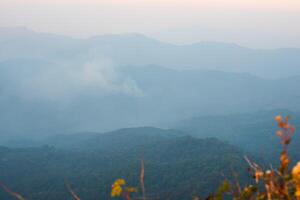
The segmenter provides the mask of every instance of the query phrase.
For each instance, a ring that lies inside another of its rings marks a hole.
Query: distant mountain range
[[[128,65],[140,66],[149,65],[155,65],[164,66],[173,69],[219,70],[223,71],[245,73],[250,73],[258,76],[270,78],[277,78],[300,75],[300,49],[293,48],[277,49],[251,49],[242,47],[235,44],[216,42],[203,42],[187,45],[175,45],[159,41],[139,34],[107,35],[97,36],[86,39],[74,39],[69,37],[52,34],[38,33],[25,28],[0,28],[0,61],[15,59],[36,59],[48,61],[57,60],[63,61],[67,60],[76,62],[86,60],[95,59],[95,57],[109,59],[121,66]]]
[[[103,132],[126,127],[147,126],[157,126],[161,124],[179,120],[197,115],[211,115],[254,112],[262,110],[283,109],[288,109],[296,111],[300,109],[300,80],[299,65],[300,53],[299,49],[256,50],[244,48],[233,44],[215,43],[201,43],[181,46],[164,43],[138,34],[112,35],[99,36],[87,39],[75,39],[68,37],[50,34],[39,33],[23,28],[0,28],[0,130],[3,140],[10,140],[13,134],[14,139],[29,135],[37,137],[44,135],[90,131]],[[275,79],[261,78],[265,77],[281,77]]]
[[[267,163],[271,162],[275,163],[280,160],[277,159],[280,154],[282,149],[280,139],[276,134],[278,129],[277,123],[274,119],[276,115],[289,116],[290,118],[290,123],[295,126],[296,132],[292,137],[292,141],[288,148],[288,150],[293,162],[296,163],[300,158],[299,152],[300,148],[300,137],[299,133],[300,123],[300,112],[293,112],[286,110],[273,110],[268,112],[264,111],[248,114],[215,115],[201,116],[189,118],[175,122],[168,126],[199,138],[215,137],[223,141],[226,141],[241,148],[245,151],[253,154],[265,159]]]
[[[8,186],[32,200],[71,199],[63,183],[67,179],[83,199],[109,199],[111,184],[117,178],[125,178],[129,184],[138,185],[139,168],[141,158],[145,159],[147,194],[153,198],[180,200],[190,199],[194,195],[206,196],[211,193],[224,178],[221,174],[232,176],[232,170],[244,173],[247,166],[243,158],[244,154],[257,156],[255,160],[273,164],[280,152],[279,139],[275,137],[276,124],[273,119],[276,114],[290,115],[296,128],[300,127],[300,49],[251,49],[232,44],[212,42],[204,42],[188,45],[175,45],[163,42],[138,34],[110,35],[98,36],[86,39],[76,39],[64,36],[34,32],[25,28],[0,28],[0,181],[4,181]],[[298,143],[300,136],[295,134],[289,149],[292,156],[296,161],[300,159],[298,153],[300,148]],[[0,190],[0,199],[10,200],[6,193]],[[241,181],[248,179],[242,175]]]
[[[125,67],[118,71],[118,77],[121,73],[121,79],[116,81],[102,81],[101,73],[95,76],[100,79],[90,81],[84,77],[77,78],[76,76],[70,78],[63,67],[61,71],[57,67],[52,73],[53,65],[41,65],[35,62],[15,61],[0,64],[0,107],[1,111],[0,122],[0,131],[8,136],[13,133],[42,135],[47,134],[70,133],[85,131],[104,131],[135,126],[159,126],[164,123],[198,115],[209,115],[256,112],[261,110],[288,109],[296,111],[300,109],[300,77],[285,79],[269,80],[246,74],[231,73],[216,71],[208,71],[190,70],[178,71],[161,67],[152,66],[144,67]],[[79,71],[78,75],[86,73]]]

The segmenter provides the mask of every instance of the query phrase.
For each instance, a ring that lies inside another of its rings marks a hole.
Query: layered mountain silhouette
[[[13,134],[17,139],[29,134],[36,136],[63,133],[71,133],[83,131],[98,131],[102,132],[125,127],[158,125],[165,122],[175,121],[197,115],[241,113],[275,109],[285,109],[298,110],[300,106],[300,95],[298,87],[300,83],[299,62],[300,49],[255,50],[241,47],[235,44],[215,43],[208,42],[189,45],[174,45],[158,41],[139,34],[109,35],[98,36],[86,39],[74,39],[69,37],[51,34],[39,33],[23,28],[0,28],[0,129],[3,140],[10,140]]]
[[[187,45],[175,45],[159,41],[140,34],[105,35],[92,37],[87,39],[74,39],[69,37],[52,34],[38,33],[25,28],[0,28],[0,61],[18,58],[30,59],[57,60],[67,60],[71,59],[75,61],[90,59],[94,59],[94,57],[102,57],[110,59],[119,65],[135,65],[139,66],[148,65],[156,65],[163,66],[174,69],[194,69],[215,70],[235,72],[245,72],[264,77],[273,78],[286,77],[296,75],[300,75],[299,62],[300,49],[295,48],[275,49],[249,49],[232,43],[210,42],[203,42]]]

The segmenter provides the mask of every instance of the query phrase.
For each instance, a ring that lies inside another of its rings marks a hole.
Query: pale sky
[[[140,33],[165,41],[179,44],[183,44],[204,41],[214,41],[233,42],[245,46],[256,48],[300,47],[300,0],[0,0],[0,26],[25,26],[36,31],[62,34],[77,37],[87,37],[110,33]]]

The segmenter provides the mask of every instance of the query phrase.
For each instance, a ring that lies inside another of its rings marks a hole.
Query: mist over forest
[[[236,170],[243,182],[250,181],[249,177],[244,175],[248,166],[244,159],[245,154],[265,165],[278,163],[281,145],[276,135],[276,123],[273,118],[277,115],[289,115],[296,128],[300,126],[300,48],[254,49],[227,42],[200,42],[182,45],[168,43],[140,34],[107,34],[81,39],[55,34],[38,32],[22,27],[8,28],[1,27],[0,35],[0,181],[32,200],[72,199],[64,184],[65,180],[69,181],[83,199],[110,199],[111,183],[121,176],[133,185],[138,185],[139,170],[141,157],[145,162],[145,182],[150,199],[162,199],[183,200],[198,196],[204,197],[212,193],[222,180],[221,173],[226,177],[231,176],[232,170]],[[296,160],[300,159],[299,150],[299,135],[295,134],[289,152]],[[0,190],[0,199],[7,200],[14,199],[4,190]]]
[[[0,119],[1,134],[35,134],[39,135],[55,133],[71,133],[83,131],[94,131],[101,132],[134,126],[156,126],[190,117],[201,115],[215,115],[249,113],[279,109],[299,110],[300,95],[298,87],[300,79],[299,63],[300,55],[300,49],[276,49],[272,50],[256,49],[250,49],[233,44],[213,42],[206,42],[180,46],[161,42],[139,34],[109,35],[97,36],[87,39],[74,39],[64,36],[35,32],[25,28],[0,28],[0,69],[1,95],[0,104],[2,112]]]

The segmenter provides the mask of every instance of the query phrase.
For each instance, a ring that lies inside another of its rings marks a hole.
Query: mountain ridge
[[[104,149],[98,148],[100,144],[96,142],[93,147],[89,150],[91,143],[87,143],[80,149],[73,148],[65,149],[48,146],[24,148],[2,148],[0,145],[0,180],[22,195],[26,198],[34,200],[66,199],[70,198],[69,194],[64,185],[65,180],[71,183],[80,197],[89,200],[95,199],[95,197],[109,200],[111,185],[116,178],[124,178],[128,184],[135,186],[139,185],[140,160],[143,159],[145,164],[145,182],[147,190],[147,194],[150,198],[154,195],[162,199],[170,198],[176,200],[185,200],[190,199],[192,195],[196,195],[206,196],[213,192],[223,178],[220,174],[231,175],[232,169],[235,169],[240,172],[246,171],[247,165],[243,159],[243,152],[238,148],[234,146],[215,139],[199,139],[189,136],[170,137],[163,140],[165,133],[156,133],[163,136],[157,140],[153,134],[154,139],[145,140],[141,146],[140,141],[135,134],[131,135],[127,134],[128,140],[123,142],[126,143],[127,148],[122,145],[114,145],[115,141],[114,136],[105,142],[109,144]],[[4,199],[10,200],[10,197],[0,189],[0,197]],[[143,130],[147,129],[139,129],[139,134],[144,134]],[[118,133],[121,135],[124,130]],[[122,143],[122,137],[119,141]],[[129,144],[127,141],[133,141]]]

